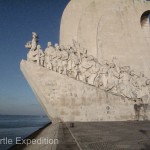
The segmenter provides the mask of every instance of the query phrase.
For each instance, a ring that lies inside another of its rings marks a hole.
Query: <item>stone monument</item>
[[[32,32],[32,41],[29,42],[24,46],[29,49],[27,56],[27,61],[23,60],[21,62],[21,69],[37,98],[52,121],[59,119],[64,122],[73,122],[77,121],[81,122],[104,121],[116,121],[139,120],[150,120],[150,110],[149,106],[150,102],[150,51],[150,24],[149,20],[150,16],[150,2],[143,0],[113,0],[104,1],[102,0],[71,0],[64,11],[61,22],[60,31],[60,43],[53,46],[49,41],[44,53],[39,45],[37,33]]]

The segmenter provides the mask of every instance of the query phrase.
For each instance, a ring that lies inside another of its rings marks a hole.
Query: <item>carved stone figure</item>
[[[130,88],[132,95],[130,96],[134,99],[138,98],[138,94],[139,90],[137,82],[137,77],[138,77],[132,69],[130,72],[131,79],[130,77]]]
[[[38,35],[34,32],[32,32],[32,36],[31,49],[32,51],[36,50],[38,42]]]
[[[61,50],[61,55],[62,65],[63,69],[62,67],[63,73],[65,75],[67,75],[67,68],[69,55],[65,48],[63,47]]]
[[[145,77],[144,73],[141,72],[139,77],[137,79],[137,86],[139,90],[137,97],[140,98],[144,96],[145,96],[145,92],[144,89],[145,91],[146,82],[147,78]]]
[[[98,75],[98,73],[100,69],[99,62],[98,64],[97,60],[95,60],[93,56],[89,56],[87,59],[88,63],[87,61],[89,67],[86,71],[85,74],[87,83],[91,85],[94,85],[95,84],[95,80]]]
[[[37,48],[38,42],[38,37],[36,33],[34,32],[32,32],[32,41],[26,42],[28,43],[24,46],[29,49],[29,51],[27,55],[27,60],[30,61],[37,62],[38,60],[38,52]]]
[[[107,86],[107,89],[105,90],[110,91],[111,89],[112,92],[117,93],[118,93],[118,91],[117,87],[119,83],[120,74],[118,73],[116,67],[114,63],[111,63],[109,67],[110,67],[108,70]]]
[[[150,95],[150,79],[147,79],[146,82],[147,88],[149,92],[148,92]]]
[[[70,51],[68,62],[67,71],[67,75],[70,77],[77,79],[78,77],[78,71],[79,63],[80,63],[76,50],[75,52],[73,48],[71,48]]]
[[[104,89],[107,89],[108,83],[108,71],[109,67],[107,59],[106,61],[105,59],[102,63],[102,65],[100,69],[101,79],[100,81],[103,85]]]
[[[53,51],[52,55],[51,53],[51,57],[52,61],[51,59],[52,65],[52,70],[56,72],[57,72],[58,64],[58,59],[57,58],[58,54],[57,54],[60,50],[59,49],[59,45],[57,44],[55,44],[55,51]]]
[[[69,46],[60,46],[57,44],[53,47],[51,43],[52,42],[48,42],[47,49],[46,47],[44,54],[39,44],[38,46],[38,37],[36,33],[32,31],[32,41],[26,42],[28,43],[24,46],[29,49],[27,56],[27,60],[30,61],[35,62],[39,65],[47,68],[54,71],[67,76],[94,86],[98,88],[102,89],[108,92],[116,93],[117,94],[134,100],[138,103],[140,101],[142,105],[147,105],[150,101],[150,80],[145,77],[144,73],[140,73],[140,76],[136,75],[134,71],[130,70],[130,66],[121,66],[120,63],[116,57],[113,57],[111,64],[106,59],[100,64],[97,59],[87,53],[87,49],[83,48],[77,41],[73,40],[73,46],[67,45]]]
[[[84,55],[83,55],[81,60],[82,60],[79,66],[80,74],[79,76],[80,80],[86,83],[88,83],[88,78],[90,74],[88,71],[88,70],[91,66],[92,64],[89,63],[90,58],[88,57],[90,56]]]
[[[150,102],[150,79],[147,79],[146,82],[145,87],[144,85],[143,92],[144,92],[146,96],[145,98],[143,95],[142,100],[144,104],[149,104]]]
[[[44,66],[44,58],[45,60],[44,56],[45,56],[43,51],[42,50],[40,45],[38,45],[37,47],[38,55],[38,59],[39,57],[38,61],[37,61],[40,66]]]
[[[112,62],[113,64],[114,62],[115,67],[117,72],[120,73],[120,63],[117,57],[113,57]]]
[[[46,67],[50,69],[51,71],[53,67],[52,64],[53,57],[54,57],[56,52],[54,48],[55,47],[53,47],[51,42],[48,42],[48,45],[45,51],[45,56],[46,54],[45,59],[45,63]]]
[[[62,55],[61,50],[62,52],[63,47],[59,47],[59,45],[56,49],[57,58],[56,56],[57,62],[57,67],[56,71],[61,74],[63,73],[63,69],[62,60]]]
[[[48,42],[47,45],[47,47],[44,52],[45,54],[45,56],[44,67],[49,68],[48,65],[48,64],[50,61],[50,55],[51,51],[50,53],[51,42]],[[52,68],[52,67],[51,66],[51,68]]]
[[[81,48],[82,49],[79,42],[78,42],[74,40],[73,41],[74,47],[74,51],[75,51],[77,56],[78,56],[79,61],[81,62],[81,55],[80,57],[81,54],[81,50],[82,52]]]
[[[121,67],[120,74],[120,76],[118,88],[118,93],[123,96],[125,97],[132,98],[132,96],[130,88],[130,80],[131,76],[129,75],[130,71],[130,67],[128,66],[124,66],[126,67]]]

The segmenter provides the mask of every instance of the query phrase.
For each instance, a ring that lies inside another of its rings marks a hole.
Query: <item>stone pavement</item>
[[[29,139],[35,139],[44,138],[54,139],[54,138],[58,139],[59,143],[60,144],[53,144],[55,145],[49,144],[50,145],[45,144],[29,145],[30,146],[20,145],[16,145],[11,148],[11,150],[23,150],[21,149],[30,150],[150,150],[150,122],[144,121],[145,122],[139,121],[129,121],[127,122],[92,122],[86,123],[76,122],[74,123],[74,127],[70,127],[70,123],[54,123],[34,133],[28,137],[26,138]]]
[[[76,141],[79,145],[81,150],[150,150],[150,122],[140,122],[136,121],[138,122],[112,122],[86,123],[75,123],[75,127],[73,128],[69,128],[69,129],[73,135]]]

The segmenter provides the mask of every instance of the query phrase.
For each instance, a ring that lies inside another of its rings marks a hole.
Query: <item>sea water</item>
[[[50,122],[50,121],[47,116],[20,116],[14,115],[16,116],[6,115],[0,115],[0,150],[6,150],[11,147],[11,146],[15,144],[16,140],[17,137],[22,138],[22,139],[28,136],[37,130],[45,125]],[[12,140],[12,144],[8,143],[7,143],[9,139]]]

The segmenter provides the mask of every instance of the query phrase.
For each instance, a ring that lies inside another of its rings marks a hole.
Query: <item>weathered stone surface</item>
[[[51,120],[58,118],[65,122],[68,121],[108,121],[131,120],[135,120],[135,102],[119,96],[113,95],[102,90],[98,89],[93,86],[91,86],[68,77],[49,70],[38,65],[32,62],[28,62],[23,60],[21,62],[21,69],[25,77],[29,83],[38,99],[50,118]],[[139,110],[138,114],[136,111],[136,115],[141,119],[150,117],[150,112],[148,108],[146,113],[143,109]]]
[[[150,9],[150,2],[143,0],[106,0],[108,1],[100,0],[71,0],[65,10],[63,14],[61,22],[60,37],[60,45],[65,45],[72,44],[72,39],[76,40],[84,47],[88,49],[89,53],[100,60],[103,59],[111,60],[112,56],[117,56],[123,65],[128,65],[132,66],[136,70],[145,72],[146,75],[150,75],[150,61],[149,56],[150,52],[149,49],[150,45],[150,41],[147,41],[143,32],[140,21],[142,14]]]
[[[150,127],[150,122],[98,122],[92,122],[88,123],[75,123],[75,127],[70,129],[71,132],[74,137],[82,150],[148,150],[150,149],[150,145],[149,138],[150,130],[149,125]]]

